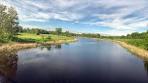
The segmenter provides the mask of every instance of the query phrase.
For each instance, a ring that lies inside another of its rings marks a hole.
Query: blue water
[[[141,59],[137,57],[129,52],[124,48],[117,44],[104,40],[100,40],[98,41],[93,39],[81,38],[76,42],[68,44],[56,45],[49,46],[45,47],[39,47],[30,49],[22,50],[17,53],[17,64],[15,68],[14,69],[15,73],[14,74],[10,74],[10,77],[6,76],[3,76],[3,80],[7,80],[13,83],[148,83],[148,62],[145,62]],[[8,70],[9,71],[12,69]]]

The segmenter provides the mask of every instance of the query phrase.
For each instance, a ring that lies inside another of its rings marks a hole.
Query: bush
[[[47,39],[51,40],[51,36],[48,36]]]
[[[40,35],[40,33],[35,34],[38,35]]]
[[[18,42],[31,43],[33,43],[37,41],[35,39],[27,38],[23,38],[25,39],[15,37],[14,36],[13,41]]]

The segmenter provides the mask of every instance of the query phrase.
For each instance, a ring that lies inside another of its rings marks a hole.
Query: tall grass
[[[7,53],[11,55],[12,54],[13,54],[17,51],[21,49],[28,48],[36,47],[38,45],[35,43],[29,43],[27,44],[23,43],[25,44],[21,43],[16,43],[11,45],[9,44],[1,46],[0,47],[0,55],[6,55],[7,57]]]
[[[120,41],[122,41],[135,46],[139,47],[143,49],[148,50],[148,40],[146,39],[120,39]]]
[[[134,46],[130,44],[125,43],[127,42],[118,41],[114,41],[120,44],[122,46],[126,48],[133,53],[139,56],[140,57],[144,58],[145,60],[145,58],[148,59],[148,51],[145,50],[138,47]]]

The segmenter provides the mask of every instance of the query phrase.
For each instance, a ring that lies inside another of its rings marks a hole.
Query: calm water
[[[138,58],[134,55],[129,52],[125,49],[120,46],[109,41],[100,40],[100,41],[95,40],[91,39],[79,39],[79,41],[74,43],[68,44],[57,45],[55,46],[41,47],[30,49],[23,50],[19,51],[15,57],[9,57],[9,59],[6,57],[1,57],[0,62],[0,83],[148,83],[148,62],[142,60]]]

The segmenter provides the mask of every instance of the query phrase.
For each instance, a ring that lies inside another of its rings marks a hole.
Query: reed
[[[15,54],[13,53],[21,49],[30,48],[36,47],[38,45],[35,43],[25,43],[27,44],[23,43],[16,43],[14,44],[8,44],[0,46],[0,55],[10,55],[12,54],[10,53]]]

